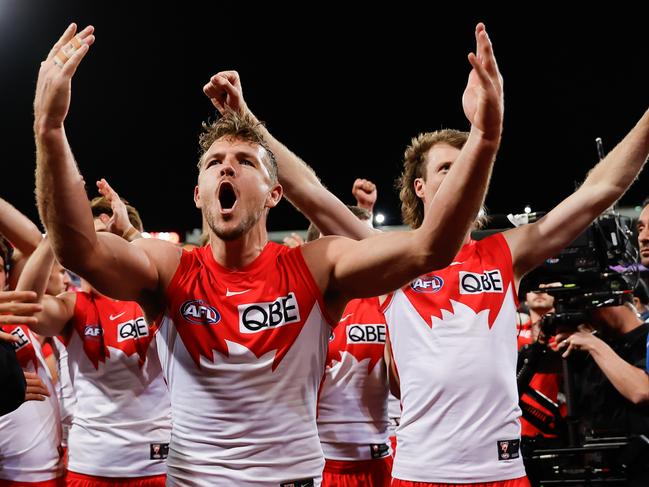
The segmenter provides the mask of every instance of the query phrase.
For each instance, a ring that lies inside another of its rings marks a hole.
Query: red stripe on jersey
[[[380,310],[379,301],[377,297],[361,299],[356,299],[349,301],[336,328],[333,330],[328,349],[327,360],[327,366],[331,367],[334,361],[340,362],[342,358],[342,352],[346,351],[358,361],[369,358],[368,369],[368,374],[383,357],[387,330],[384,317]]]
[[[498,315],[506,296],[507,290],[510,285],[517,306],[518,304],[513,277],[511,254],[503,235],[496,234],[479,241],[470,240],[460,251],[448,267],[421,276],[402,289],[405,295],[426,323],[432,328],[432,317],[442,320],[442,312],[454,313],[451,301],[460,302],[470,307],[477,314],[482,311],[488,311],[488,325],[490,329]],[[507,256],[504,262],[503,255]]]
[[[110,357],[109,346],[121,350],[129,357],[136,353],[139,357],[139,367],[143,366],[146,360],[147,351],[155,333],[155,327],[148,325],[144,319],[142,310],[136,302],[118,301],[95,293],[77,292],[74,315],[71,321],[72,327],[77,333],[82,341],[84,350],[88,358],[97,370],[100,361],[105,363],[106,358]],[[68,345],[72,330],[65,336],[64,344]]]
[[[34,335],[31,334],[28,326],[24,325],[3,325],[3,331],[18,338],[19,342],[12,342],[13,347],[20,365],[23,369],[27,368],[31,362],[37,371],[39,362],[33,345]]]
[[[169,313],[184,344],[196,364],[200,369],[200,356],[214,363],[213,350],[229,357],[226,340],[244,346],[258,358],[272,351],[276,351],[272,369],[274,371],[295,341],[315,304],[319,304],[322,315],[326,317],[326,312],[320,291],[312,277],[299,248],[289,249],[285,246],[269,242],[258,257],[245,268],[233,271],[215,262],[210,245],[190,251],[183,251],[180,263],[166,291]]]

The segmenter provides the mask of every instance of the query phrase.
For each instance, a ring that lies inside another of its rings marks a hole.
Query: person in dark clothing
[[[24,375],[16,357],[13,347],[10,343],[0,341],[0,415],[6,414],[18,408],[24,402],[26,389],[26,383]]]
[[[582,324],[573,334],[563,333],[556,336],[564,358],[576,350],[588,351],[588,356],[575,356],[572,361],[577,380],[577,409],[582,417],[585,434],[597,437],[608,436],[649,437],[649,376],[645,368],[647,336],[649,332],[649,323],[643,323],[639,318],[632,304],[628,302],[620,306],[605,307],[592,311],[592,328]],[[628,449],[630,460],[626,462],[629,486],[649,486],[649,443],[640,440],[636,446]]]

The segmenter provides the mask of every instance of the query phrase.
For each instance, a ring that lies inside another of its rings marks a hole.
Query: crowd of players
[[[211,77],[202,89],[222,117],[204,128],[194,201],[205,222],[206,244],[192,249],[141,237],[143,226],[136,209],[122,200],[105,179],[96,183],[100,196],[90,202],[63,125],[71,102],[71,79],[94,42],[93,28],[70,25],[41,64],[35,96],[36,192],[39,215],[48,235],[4,201],[0,229],[8,242],[2,249],[1,339],[12,346],[26,379],[28,401],[0,418],[0,485],[143,486],[443,486],[461,484],[510,487],[529,486],[520,450],[521,426],[516,376],[518,287],[524,275],[573,241],[594,219],[618,200],[639,174],[649,153],[649,112],[645,113],[622,141],[590,171],[582,185],[540,220],[475,241],[472,237],[501,139],[504,110],[502,79],[485,26],[477,24],[475,53],[469,54],[470,72],[462,102],[470,132],[447,129],[417,135],[406,149],[399,184],[403,219],[412,230],[380,233],[366,223],[377,193],[370,181],[358,180],[353,190],[363,210],[350,210],[321,184],[314,171],[270,133],[246,105],[238,73],[226,70]],[[649,375],[636,359],[629,360],[588,330],[582,328],[556,337],[556,347],[568,354],[585,349],[613,389],[642,416],[649,394]],[[282,245],[267,241],[266,216],[284,195],[315,224],[310,241]],[[627,304],[602,310],[597,319],[620,336],[646,337],[647,330]],[[649,264],[649,208],[638,225],[641,256]],[[79,289],[68,289],[66,268],[82,278]],[[389,413],[390,389],[399,407]],[[390,425],[396,425],[396,438],[390,440]]]

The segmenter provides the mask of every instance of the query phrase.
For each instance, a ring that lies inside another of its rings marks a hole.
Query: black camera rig
[[[535,485],[625,485],[625,474],[628,466],[625,457],[631,451],[637,451],[638,438],[614,437],[598,438],[580,437],[580,417],[575,408],[574,379],[568,360],[562,359],[544,343],[536,342],[522,348],[519,354],[517,373],[519,395],[530,395],[542,409],[521,401],[522,416],[545,434],[555,436],[550,438],[523,439],[522,450],[530,478]],[[570,245],[527,275],[521,282],[519,296],[531,291],[548,293],[554,297],[554,312],[545,315],[541,322],[541,336],[550,337],[556,334],[557,328],[570,329],[589,321],[591,311],[602,307],[619,305],[630,299],[639,276],[636,246],[632,242],[631,219],[610,211],[598,218]],[[528,385],[534,374],[539,371],[562,373],[564,394],[566,398],[567,414],[565,418],[560,414],[558,405]],[[649,442],[644,436],[641,441],[643,449]],[[551,283],[556,287],[541,287]]]

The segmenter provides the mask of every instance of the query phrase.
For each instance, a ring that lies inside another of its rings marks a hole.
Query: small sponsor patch
[[[148,336],[149,332],[148,325],[142,316],[134,320],[130,320],[119,324],[117,327],[117,341],[120,342],[131,339],[136,339]]]
[[[90,325],[86,325],[84,329],[84,335],[87,339],[91,339],[98,340],[103,336],[103,329],[99,325],[94,324]]]
[[[515,459],[519,457],[519,450],[520,442],[519,438],[514,440],[503,440],[497,441],[498,453],[498,460],[508,460]]]
[[[411,283],[411,287],[415,292],[422,293],[435,293],[441,290],[444,284],[444,281],[441,277],[433,275],[429,275],[427,276],[422,276],[418,278]]]
[[[347,344],[384,344],[386,335],[386,325],[382,324],[353,324],[347,326],[346,330],[347,334]]]
[[[376,459],[384,457],[389,455],[389,446],[386,444],[369,444],[372,459]]]
[[[313,478],[309,478],[311,479],[303,479],[288,481],[280,484],[280,487],[314,487],[314,482]]]
[[[464,272],[459,272],[459,288],[460,294],[502,293],[504,292],[503,280],[499,269],[493,270],[486,270],[482,273]]]
[[[294,293],[290,292],[288,295],[279,297],[273,301],[269,302],[250,303],[244,304],[238,306],[239,321],[239,331],[246,334],[256,333],[268,330],[272,330],[287,325],[300,322],[300,313],[298,303]]]
[[[159,460],[166,459],[168,455],[169,449],[169,443],[151,443],[150,446],[150,459],[155,460]]]
[[[180,308],[180,313],[187,322],[200,325],[213,325],[219,323],[221,319],[221,316],[214,306],[212,306],[208,303],[199,299],[195,300],[185,301]]]

